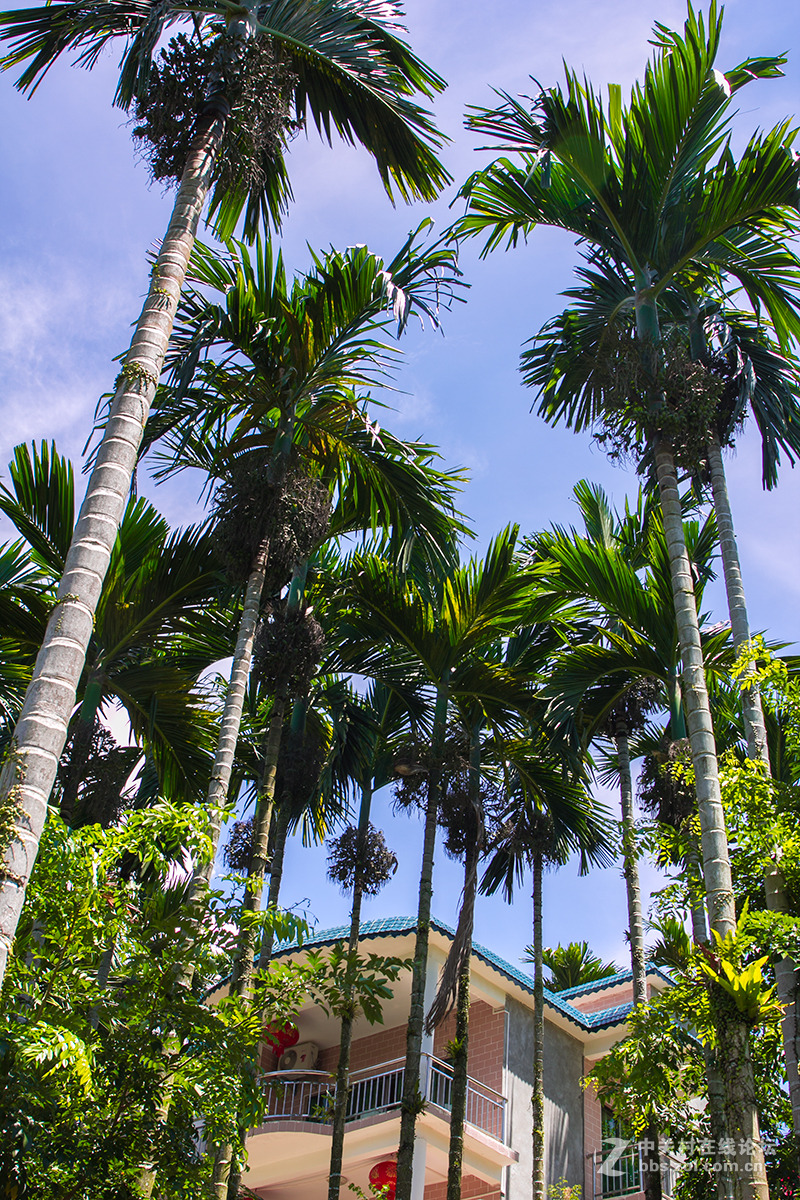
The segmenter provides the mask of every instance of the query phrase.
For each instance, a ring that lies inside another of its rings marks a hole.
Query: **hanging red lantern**
[[[290,1047],[295,1045],[299,1040],[299,1030],[296,1026],[289,1023],[272,1023],[263,1030],[263,1040],[268,1043],[279,1057]]]
[[[375,1189],[383,1189],[383,1195],[389,1200],[394,1200],[396,1191],[397,1165],[394,1160],[386,1160],[375,1165],[369,1172],[369,1182]]]

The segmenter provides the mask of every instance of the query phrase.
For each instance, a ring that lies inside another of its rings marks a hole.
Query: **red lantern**
[[[394,1160],[386,1160],[375,1165],[369,1172],[369,1182],[375,1189],[383,1189],[383,1195],[389,1200],[394,1200],[396,1191],[397,1165]]]
[[[263,1033],[263,1040],[268,1043],[279,1057],[290,1047],[296,1044],[299,1040],[299,1028],[289,1023],[272,1023],[266,1027]]]

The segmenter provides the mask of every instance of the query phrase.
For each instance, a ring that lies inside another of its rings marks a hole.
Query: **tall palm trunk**
[[[458,974],[456,997],[456,1023],[452,1057],[451,1107],[447,1189],[447,1200],[460,1200],[462,1187],[463,1147],[469,1083],[468,1068],[471,954],[479,862],[484,842],[484,819],[480,797],[481,721],[471,729],[467,834],[468,839],[465,860],[464,894],[453,949],[458,945],[460,968]],[[475,837],[471,836],[471,826],[474,817]]]
[[[710,925],[722,936],[735,930],[736,920],[728,847],[721,800],[718,769],[689,560],[686,549],[675,466],[671,446],[662,438],[656,440],[656,463],[665,532],[668,545],[678,634],[683,666],[682,675],[701,829],[703,866]],[[747,1027],[730,1013],[716,1023],[722,1059],[728,1129],[738,1146],[752,1147],[751,1152],[737,1151],[737,1169],[733,1192],[743,1200],[769,1200],[756,1103],[753,1066],[749,1051]]]
[[[286,677],[277,682],[265,749],[263,774],[255,815],[251,853],[242,911],[248,914],[260,912],[264,878],[268,862],[269,834],[273,811],[277,771],[289,686]],[[230,994],[241,998],[247,1008],[251,1004],[257,934],[255,925],[246,919],[240,930],[238,952],[231,981]],[[228,1142],[216,1147],[213,1176],[213,1194],[220,1200],[227,1200],[230,1176],[233,1168],[233,1146]],[[308,560],[296,565],[286,604],[285,620],[294,617],[300,611],[308,568]]]
[[[356,846],[356,861],[348,949],[348,957],[344,983],[343,1010],[332,1129],[332,1137],[328,1196],[329,1200],[338,1200],[342,1183],[342,1168],[345,1130],[349,1092],[349,1071],[354,1015],[354,1001],[355,962],[358,946],[363,889],[363,861],[367,830],[369,825],[372,794],[372,779],[362,783]]]
[[[634,1005],[643,1005],[647,1003],[646,961],[637,850],[635,832],[628,727],[623,718],[617,718],[615,738],[619,766],[621,803],[623,868],[626,887]],[[654,1122],[650,1122],[644,1131],[643,1186],[646,1200],[662,1200],[661,1166],[659,1154],[659,1131]]]
[[[4,849],[0,880],[0,984],[3,976],[38,849],[57,766],[64,744],[101,590],[128,495],[144,427],[163,364],[179,298],[229,110],[224,98],[209,104],[200,119],[167,230],[152,273],[149,290],[127,354],[69,550],[59,590],[13,738],[12,749],[0,774],[0,803],[10,798],[17,815],[12,843]]]
[[[460,1200],[462,1192],[463,1149],[469,1081],[468,1072],[468,1050],[471,956],[467,955],[459,974],[457,988],[455,1034],[452,1052],[452,1070],[450,1130],[448,1161],[447,1200]]]
[[[657,433],[654,440],[654,454],[671,577],[679,644],[681,652],[683,686],[700,824],[704,879],[711,927],[722,936],[735,931],[736,919],[729,853],[721,799],[718,768],[690,564],[686,547],[674,455],[669,439]],[[768,1200],[768,1189],[756,1107],[753,1067],[749,1053],[747,1029],[734,1019],[717,1021],[717,1030],[725,1066],[724,1077],[729,1130],[739,1145],[752,1146],[751,1154],[738,1154],[735,1194],[743,1200]],[[657,308],[649,293],[651,281],[648,273],[638,278],[635,302],[636,329],[642,360],[652,380],[651,411],[655,414],[665,401],[658,384],[660,361],[660,334]]]
[[[438,686],[432,742],[432,760],[429,774],[422,862],[420,881],[410,1009],[408,1022],[397,1168],[396,1200],[411,1200],[416,1117],[422,1100],[420,1092],[420,1073],[424,1019],[424,997],[426,985],[434,854],[441,785],[442,761],[448,705],[448,675]]]
[[[532,1121],[532,1200],[544,1200],[545,1192],[544,1155],[545,1151],[544,1126],[544,993],[543,970],[542,894],[544,865],[544,852],[536,848],[532,856],[533,883],[532,887],[533,915],[534,981],[533,1058]]]
[[[750,632],[746,600],[721,450],[717,436],[712,436],[707,449],[731,626],[735,648],[739,652],[749,644]],[[796,999],[800,975],[791,959],[781,958],[775,965],[776,982],[780,1001],[785,1008],[782,1023],[783,1046],[791,1104],[796,1157],[800,1160],[800,1031]],[[770,765],[766,729],[761,700],[757,685],[751,680],[755,669],[751,666],[744,676],[741,699],[749,759],[762,761],[769,775]],[[767,907],[770,911],[785,913],[789,911],[785,889],[785,881],[776,856],[764,882]]]
[[[732,1159],[724,1150],[728,1137],[725,1109],[725,1095],[719,1060],[719,1051],[707,1044],[703,1044],[703,1053],[708,1091],[708,1109],[715,1169],[715,1180],[718,1200],[733,1200]],[[699,855],[691,837],[687,857],[687,871],[692,929],[692,939],[695,946],[707,945],[709,937],[704,900],[704,890]],[[716,1170],[717,1163],[720,1169]]]
[[[251,856],[242,906],[243,914],[254,914],[260,912],[264,878],[268,861],[268,842],[273,809],[276,776],[287,696],[287,686],[282,680],[276,689],[264,753],[264,768],[256,809],[251,847]],[[252,999],[257,933],[255,925],[245,918],[240,928],[238,950],[232,975],[229,993],[242,999],[248,1009]],[[212,1194],[220,1200],[227,1200],[230,1174],[233,1168],[233,1143],[223,1143],[215,1148]]]
[[[270,885],[268,893],[267,907],[268,911],[277,911],[284,866],[286,845],[291,817],[290,806],[282,804],[276,815],[273,847],[270,862]],[[272,958],[274,943],[274,929],[269,925],[264,933],[259,956],[258,968],[261,972],[268,968]]]
[[[721,450],[718,438],[714,434],[709,440],[707,447],[714,505],[732,634],[735,647],[738,653],[750,643],[750,633],[745,594]],[[758,686],[752,681],[749,686],[742,687],[741,698],[749,758],[763,762],[769,772],[770,766],[766,729]],[[745,677],[753,675],[755,669],[751,666]]]

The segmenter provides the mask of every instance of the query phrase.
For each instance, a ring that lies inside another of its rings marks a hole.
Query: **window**
[[[602,1113],[602,1132],[603,1140],[602,1155],[599,1170],[601,1189],[601,1195],[605,1198],[625,1196],[642,1190],[639,1147],[637,1142],[632,1140],[626,1127],[608,1108],[604,1107]]]

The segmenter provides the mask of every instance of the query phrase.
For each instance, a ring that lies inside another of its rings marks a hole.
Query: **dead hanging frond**
[[[456,1002],[459,979],[469,962],[472,950],[472,937],[474,925],[474,908],[477,889],[479,861],[484,847],[484,825],[480,815],[476,814],[474,823],[477,830],[477,836],[469,851],[466,864],[465,879],[459,918],[454,938],[440,976],[438,988],[425,1022],[426,1032],[430,1034],[446,1018]]]
[[[259,37],[239,42],[225,54],[224,34],[206,43],[179,33],[160,53],[150,69],[147,92],[135,100],[133,134],[154,180],[167,184],[179,182],[192,146],[198,114],[204,110],[210,79],[230,105],[230,114],[214,172],[214,180],[221,191],[233,189],[256,194],[263,190],[270,173],[269,166],[281,157],[287,138],[295,132],[298,124],[290,118],[291,97],[298,79],[286,65],[269,38]]]
[[[639,801],[642,808],[661,823],[678,830],[696,810],[696,796],[694,786],[687,777],[686,768],[691,765],[691,751],[688,739],[669,740],[665,738],[662,749],[645,757],[639,778]]]
[[[256,678],[274,689],[280,684],[286,684],[289,695],[298,696],[305,694],[322,658],[325,647],[324,633],[320,624],[309,610],[303,609],[288,615],[282,605],[278,610],[270,613],[260,622],[254,645],[253,670]]]
[[[341,835],[328,841],[328,877],[339,885],[344,893],[352,892],[357,886],[364,895],[375,896],[397,870],[398,859],[386,844],[384,834],[370,823],[365,832],[360,853],[357,826],[348,826]]]

